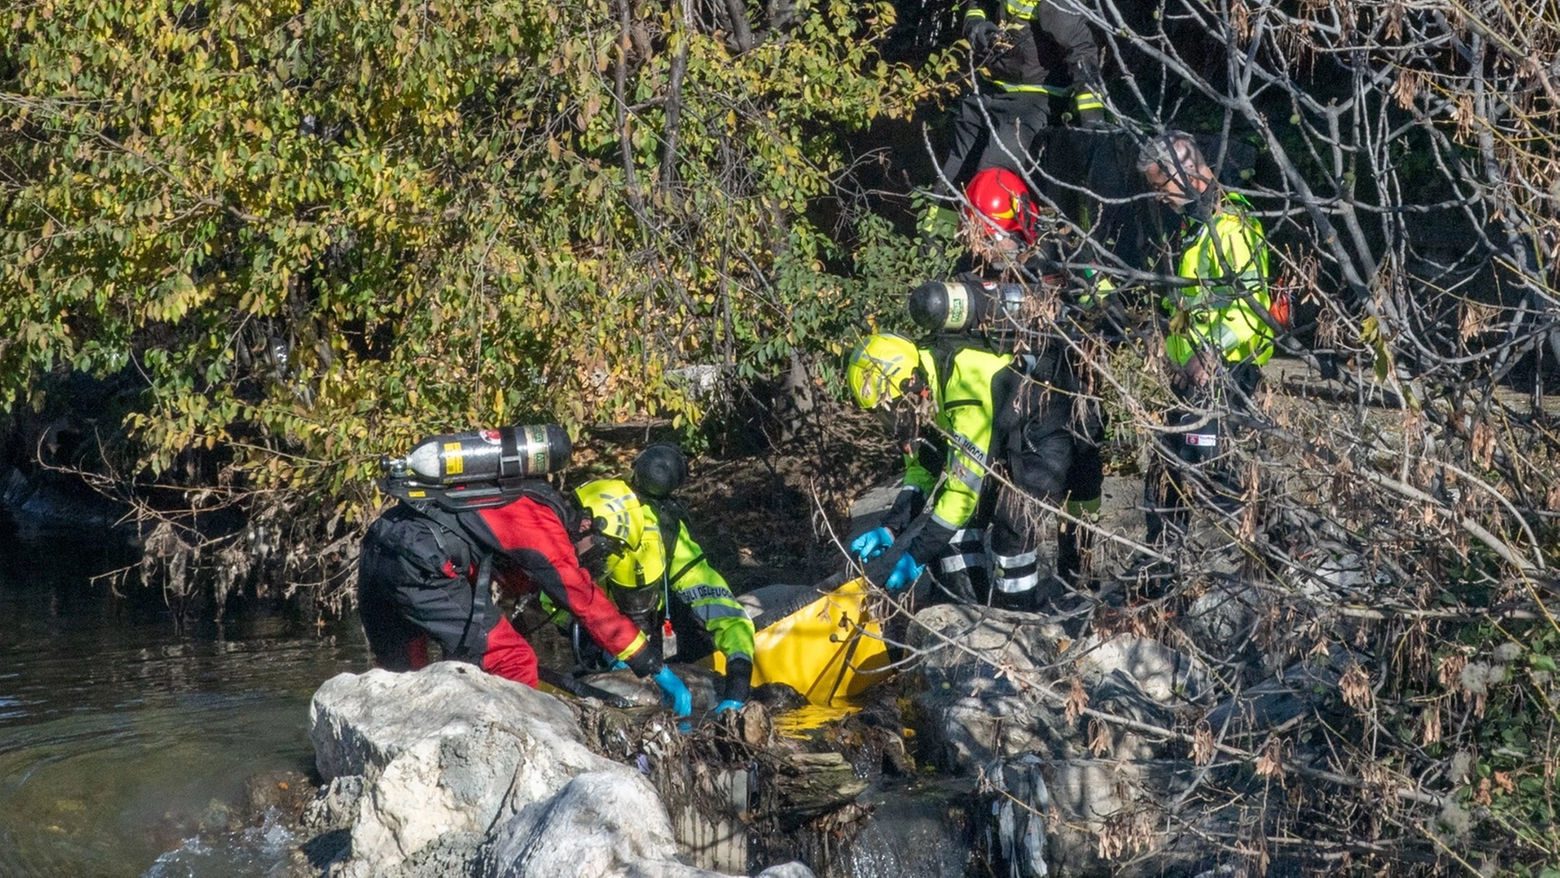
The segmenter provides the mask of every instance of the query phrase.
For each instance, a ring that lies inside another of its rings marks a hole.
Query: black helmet
[[[668,496],[683,484],[688,474],[687,459],[676,445],[669,443],[655,443],[645,448],[632,462],[632,487],[641,494],[656,499]]]

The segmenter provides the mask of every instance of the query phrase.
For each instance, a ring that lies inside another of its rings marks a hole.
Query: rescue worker
[[[1181,216],[1171,272],[1186,281],[1160,300],[1170,318],[1165,351],[1172,369],[1172,387],[1180,403],[1165,419],[1170,430],[1160,436],[1166,459],[1151,467],[1145,486],[1148,541],[1155,544],[1184,535],[1188,520],[1187,476],[1193,469],[1218,459],[1229,430],[1221,428],[1219,412],[1248,404],[1261,379],[1260,367],[1272,357],[1274,335],[1270,324],[1269,253],[1262,227],[1245,197],[1222,188],[1190,133],[1171,131],[1148,140],[1140,150],[1137,166],[1158,199]],[[1216,466],[1211,473],[1215,502],[1228,508],[1239,495]]]
[[[600,586],[621,612],[649,634],[655,648],[662,648],[662,638],[673,638],[685,648],[677,651],[679,660],[690,661],[717,650],[725,659],[725,678],[716,714],[741,708],[750,695],[754,649],[754,624],[689,532],[687,508],[672,494],[687,476],[687,460],[675,445],[659,443],[647,447],[632,463],[632,484],[617,479],[592,480],[574,491],[586,514],[594,517],[597,529],[611,537],[614,549],[606,560]],[[673,612],[676,603],[699,627],[682,624],[684,614]],[[701,647],[688,646],[696,638]]]
[[[1078,123],[1084,127],[1097,128],[1105,125],[1099,50],[1084,18],[1069,7],[1069,0],[1003,0],[1000,6],[990,0],[977,0],[969,5],[963,20],[963,34],[971,46],[972,58],[986,73],[976,92],[959,100],[951,113],[952,141],[938,185],[945,195],[985,167],[1003,167],[1023,173],[1035,138],[1051,119],[1051,96],[1064,97],[1067,91],[1049,84],[1051,66],[1064,63],[1071,78]],[[935,211],[928,224],[937,223]]]
[[[990,431],[984,454],[1007,463],[1006,473],[1024,493],[1063,505],[1068,514],[1087,521],[1097,520],[1103,479],[1102,455],[1103,421],[1097,406],[1081,395],[1074,358],[1054,323],[1031,324],[1029,314],[1007,313],[979,332],[934,331],[921,344],[945,375],[964,367],[980,370],[979,355],[1009,358],[987,385],[967,401],[933,391],[937,417],[951,406],[945,430],[969,440],[955,445],[979,445],[976,434]],[[1023,495],[1006,488],[975,489],[974,513],[959,523],[939,558],[934,578],[946,596],[1034,610],[1058,596],[1056,587],[1039,590],[1037,531],[1031,526]],[[1020,280],[1029,284],[1015,288],[1025,296],[1038,294],[1047,266],[1035,258],[1039,211],[1022,179],[1006,169],[991,168],[979,173],[967,189],[964,225],[971,249],[970,271],[957,276],[956,283],[993,288],[994,282]],[[907,459],[906,483],[883,525],[853,540],[852,551],[865,559],[880,554],[923,508],[937,474],[956,460],[945,447]],[[1058,516],[1055,574],[1066,586],[1077,586],[1091,532]],[[936,325],[918,299],[927,287],[912,293],[910,307],[915,323],[931,331]],[[991,594],[986,573],[985,529],[989,522],[996,573]],[[951,478],[942,493],[960,490]],[[858,392],[857,402],[870,407]]]
[[[572,614],[596,642],[641,677],[652,677],[678,716],[691,713],[691,693],[643,633],[594,584],[584,565],[605,554],[605,539],[589,530],[590,520],[581,515],[577,506],[542,479],[527,480],[517,498],[501,505],[455,512],[428,502],[398,502],[369,527],[360,556],[358,595],[362,622],[376,665],[392,671],[414,670],[428,663],[427,640],[438,642],[445,659],[474,663],[490,673],[536,687],[538,673],[536,653],[493,604],[490,582],[517,596],[538,591]]]

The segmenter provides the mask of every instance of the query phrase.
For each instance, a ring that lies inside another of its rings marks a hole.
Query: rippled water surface
[[[323,630],[270,613],[188,626],[181,634],[158,602],[120,600],[88,578],[109,563],[74,548],[0,547],[0,876],[266,875],[294,844],[275,822],[242,829],[235,844],[212,847],[199,837],[227,825],[250,777],[287,768],[306,772],[313,762],[306,726],[308,700],[319,683],[338,672],[366,668],[366,654],[355,621]]]

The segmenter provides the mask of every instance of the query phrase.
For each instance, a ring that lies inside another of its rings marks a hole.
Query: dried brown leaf
[[[1215,742],[1211,727],[1204,721],[1199,723],[1194,733],[1192,749],[1189,755],[1198,766],[1206,765],[1211,762],[1215,753]]]
[[[1064,710],[1064,716],[1069,723],[1074,721],[1081,715],[1088,704],[1088,696],[1079,678],[1073,678],[1071,688],[1066,700]]]
[[[1255,766],[1255,771],[1258,776],[1283,781],[1282,744],[1276,736],[1269,736],[1263,748],[1262,753]]]
[[[1373,693],[1371,688],[1369,674],[1359,665],[1354,665],[1345,672],[1340,679],[1339,684],[1344,702],[1359,711],[1363,712],[1371,708],[1373,697]]]
[[[1393,88],[1393,96],[1398,105],[1404,109],[1412,108],[1414,99],[1420,89],[1420,76],[1415,70],[1404,70],[1400,74]]]
[[[1090,720],[1089,750],[1097,757],[1103,756],[1112,751],[1113,745],[1113,739],[1105,723],[1095,720]]]
[[[1443,732],[1439,706],[1433,705],[1425,710],[1421,717],[1421,727],[1419,739],[1421,744],[1426,746],[1440,742]]]

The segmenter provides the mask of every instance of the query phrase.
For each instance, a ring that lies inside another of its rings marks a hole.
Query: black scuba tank
[[[910,316],[916,326],[926,333],[957,333],[999,329],[1003,323],[1014,323],[1021,318],[1026,296],[1025,286],[1016,283],[927,281],[910,293],[907,305]]]

